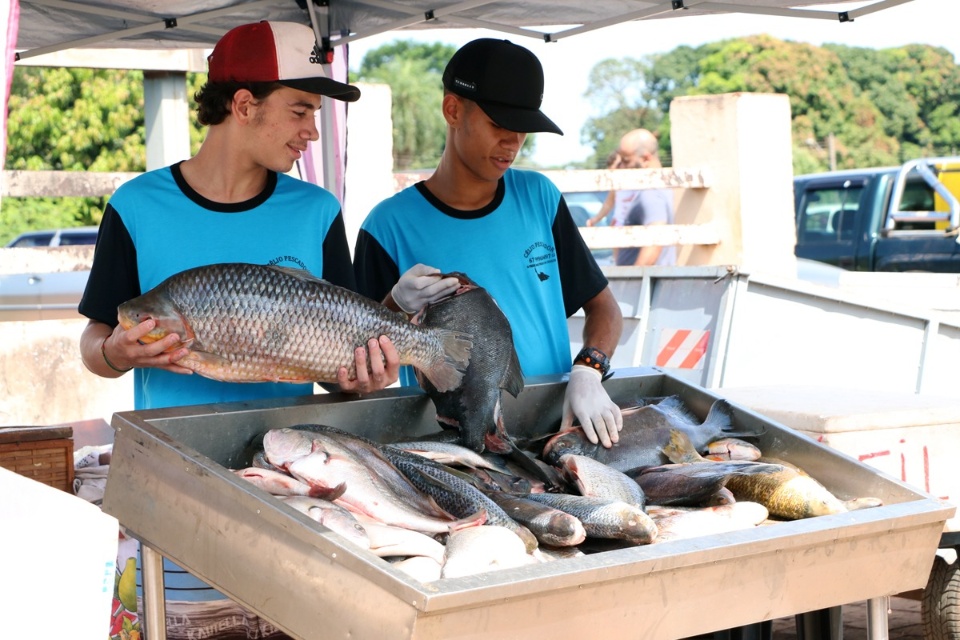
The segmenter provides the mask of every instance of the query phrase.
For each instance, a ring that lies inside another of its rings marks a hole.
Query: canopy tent
[[[283,20],[311,24],[329,59],[339,64],[339,72],[326,64],[327,74],[345,80],[346,66],[340,45],[388,31],[439,28],[478,28],[551,42],[625,22],[724,13],[759,14],[847,22],[912,0],[867,0],[840,2],[825,0],[593,0],[589,3],[573,0],[185,0],[0,0],[0,15],[8,15],[6,40],[0,48],[6,53],[0,85],[0,103],[4,108],[0,126],[0,160],[5,142],[6,101],[12,72],[10,62],[71,49],[110,48],[163,49],[211,48],[226,31],[237,25],[260,20]],[[342,197],[343,104],[321,111],[322,151],[318,159],[323,175],[321,183]],[[544,25],[569,25],[551,29]]]
[[[305,0],[21,0],[17,46],[20,58],[79,47],[174,48],[209,48],[232,26],[263,19],[313,23],[318,32],[334,46],[391,30],[460,27],[485,29],[551,41],[629,21],[721,13],[752,13],[846,22],[911,0],[880,0],[840,3],[824,0],[596,0],[586,3],[581,0],[400,0],[315,0],[310,4]],[[576,25],[547,32],[543,25]],[[857,7],[844,10],[826,10],[825,5]]]

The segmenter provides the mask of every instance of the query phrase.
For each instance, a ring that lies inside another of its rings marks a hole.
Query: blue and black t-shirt
[[[461,271],[489,291],[509,320],[524,376],[563,373],[571,368],[571,348],[566,319],[607,286],[607,281],[582,238],[557,187],[547,178],[537,172],[509,169],[501,179],[494,199],[482,209],[471,211],[454,210],[433,196],[422,181],[377,205],[362,224],[353,260],[359,292],[381,302],[403,273],[419,262],[446,272]],[[416,385],[412,372],[405,370],[400,381],[407,385]]]

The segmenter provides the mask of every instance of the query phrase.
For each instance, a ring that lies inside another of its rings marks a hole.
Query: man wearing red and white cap
[[[209,126],[207,135],[195,157],[144,174],[122,185],[112,196],[103,214],[91,273],[78,311],[90,319],[81,336],[81,356],[90,372],[113,379],[133,369],[136,410],[312,394],[313,384],[270,383],[246,384],[221,382],[198,376],[177,363],[189,352],[176,334],[146,345],[139,342],[155,325],[151,318],[125,332],[118,324],[117,307],[185,269],[216,263],[241,262],[302,268],[339,286],[356,289],[340,204],[330,191],[286,175],[319,133],[314,118],[324,96],[351,102],[361,97],[357,88],[325,76],[313,31],[303,24],[263,22],[236,27],[222,37],[209,58],[209,80],[196,96],[199,123]],[[366,392],[386,387],[398,379],[399,359],[396,349],[385,336],[356,351],[356,379],[350,379],[345,366],[337,377],[341,391]],[[195,580],[172,600],[224,598]],[[192,637],[216,638],[205,631]],[[217,622],[203,629],[225,628]]]

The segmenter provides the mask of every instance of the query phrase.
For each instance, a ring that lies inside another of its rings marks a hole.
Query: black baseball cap
[[[532,52],[507,40],[482,38],[470,42],[461,47],[448,62],[443,74],[443,86],[453,93],[477,103],[486,114],[499,126],[510,131],[526,133],[535,132],[549,132],[563,135],[559,127],[540,111],[544,87],[544,77],[541,63]]]

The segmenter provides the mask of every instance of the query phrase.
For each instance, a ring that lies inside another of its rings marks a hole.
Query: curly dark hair
[[[230,111],[230,106],[235,93],[241,89],[248,89],[257,101],[261,101],[283,86],[276,82],[207,82],[195,95],[198,120],[201,125],[214,125],[222,123]]]

